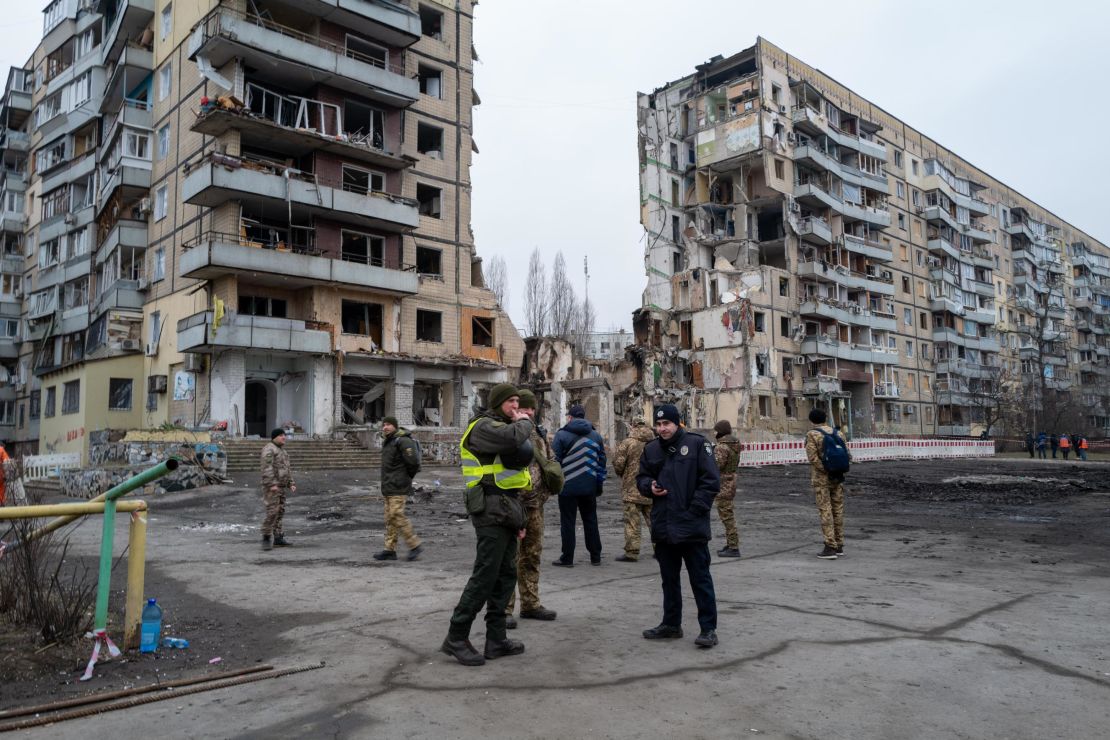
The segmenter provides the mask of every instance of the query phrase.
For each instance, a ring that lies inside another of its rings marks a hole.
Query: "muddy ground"
[[[146,592],[166,608],[166,633],[188,638],[190,648],[101,664],[93,682],[76,682],[89,649],[50,648],[26,662],[26,646],[10,635],[0,645],[4,666],[23,665],[0,688],[0,709],[259,664],[287,667],[327,662],[322,670],[171,700],[27,732],[26,736],[59,737],[156,732],[195,737],[469,737],[640,736],[741,737],[1102,737],[1110,723],[1110,650],[1105,623],[1109,611],[1110,469],[1108,465],[1014,460],[870,463],[853,467],[848,489],[846,558],[819,561],[820,537],[806,470],[797,466],[742,470],[738,507],[744,558],[714,562],[722,645],[711,651],[695,650],[696,615],[688,595],[684,640],[648,644],[638,634],[660,620],[659,576],[650,556],[631,564],[613,562],[623,543],[618,491],[609,483],[599,506],[605,564],[591,568],[580,537],[574,570],[546,566],[559,553],[557,506],[549,503],[541,591],[545,605],[560,612],[555,623],[524,622],[513,636],[526,642],[526,654],[466,669],[436,651],[472,562],[473,529],[461,515],[461,479],[454,469],[427,469],[408,510],[428,552],[419,562],[377,563],[370,556],[381,547],[382,515],[375,475],[353,472],[301,476],[285,520],[291,548],[261,553],[257,528],[262,508],[252,481],[152,499]],[[91,521],[72,532],[77,552],[93,557],[99,533]],[[471,637],[480,648],[484,628],[479,620]],[[123,588],[126,566],[119,565],[114,585]],[[126,524],[120,524],[117,554],[126,542]]]

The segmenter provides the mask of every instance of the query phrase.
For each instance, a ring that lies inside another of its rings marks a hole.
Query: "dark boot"
[[[560,557],[560,558],[552,562],[552,566],[563,567],[574,567],[573,561],[568,561]]]
[[[396,561],[397,559],[396,551],[384,550],[373,555],[373,559],[380,561]]]
[[[663,624],[658,625],[660,626],[643,631],[642,635],[646,639],[667,639],[680,638],[684,635],[681,626],[674,626]]]
[[[456,658],[462,664],[466,666],[481,666],[486,662],[486,658],[479,654],[469,640],[453,640],[446,638],[441,646],[441,651]]]
[[[291,542],[288,542],[284,537],[283,533],[274,535],[273,545],[277,547],[282,547],[291,546]]]
[[[484,657],[488,660],[490,660],[502,657],[522,654],[525,650],[524,644],[519,641],[508,639],[498,641],[487,639],[484,650]]]
[[[541,606],[534,609],[528,610],[522,610],[520,614],[521,618],[528,619],[532,619],[546,621],[552,621],[556,619],[557,613]]]
[[[407,561],[414,561],[418,560],[423,552],[423,547],[421,544],[410,550],[407,556]]]
[[[718,639],[715,630],[703,630],[695,640],[695,644],[700,648],[710,648],[718,645]]]
[[[638,558],[629,556],[625,554],[621,554],[615,558],[616,561],[621,562],[637,562]]]
[[[262,549],[265,551],[271,551],[273,546],[270,535],[263,535],[262,542]]]
[[[738,558],[742,556],[738,548],[725,547],[718,551],[718,557],[725,557]]]
[[[518,625],[517,620],[511,615],[506,615],[505,622],[506,629],[517,629]],[[522,612],[522,618],[524,615]]]

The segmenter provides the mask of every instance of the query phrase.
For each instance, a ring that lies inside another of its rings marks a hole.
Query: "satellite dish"
[[[737,300],[737,295],[730,291],[725,291],[721,296],[721,303],[729,303],[733,302]]]

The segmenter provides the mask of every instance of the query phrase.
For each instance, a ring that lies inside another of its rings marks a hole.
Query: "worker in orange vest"
[[[0,442],[0,506],[4,505],[6,494],[6,481],[8,469],[6,465],[11,459],[6,450],[3,442]]]
[[[1086,461],[1087,459],[1088,442],[1085,436],[1080,436],[1078,444],[1078,449],[1077,453],[1082,461]]]
[[[1064,461],[1068,459],[1071,446],[1071,441],[1069,435],[1065,434],[1061,434],[1059,440],[1059,445]]]

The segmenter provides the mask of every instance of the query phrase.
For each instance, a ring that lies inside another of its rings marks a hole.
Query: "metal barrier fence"
[[[854,462],[891,460],[989,457],[995,454],[995,440],[895,439],[857,439],[848,443]],[[739,466],[744,467],[754,467],[768,465],[802,464],[807,462],[803,440],[798,440],[771,442],[747,442],[741,452]]]
[[[56,453],[50,454],[27,456],[23,457],[23,480],[31,480],[42,479],[59,476],[59,471],[63,469],[75,469],[80,467],[80,453]]]

